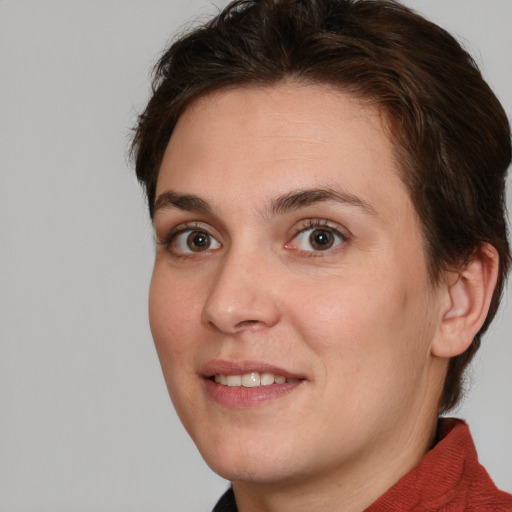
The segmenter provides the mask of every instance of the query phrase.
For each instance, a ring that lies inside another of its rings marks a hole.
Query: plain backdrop
[[[126,157],[131,128],[149,93],[149,70],[175,30],[217,10],[206,0],[0,0],[0,314],[0,512],[42,511],[65,512],[209,511],[227,484],[205,466],[171,408],[147,323],[147,296],[153,256],[153,239],[143,197]],[[497,321],[486,338],[470,376],[470,395],[456,415],[468,419],[482,460],[499,486],[512,492],[512,306],[510,285]],[[511,117],[512,111],[512,0],[409,0],[410,5],[458,35],[474,56]]]

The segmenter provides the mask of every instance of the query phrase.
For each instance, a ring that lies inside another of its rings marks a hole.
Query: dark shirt
[[[225,493],[220,499],[215,507],[212,512],[238,512],[232,488],[229,488]]]
[[[364,512],[512,512],[512,496],[497,489],[485,469],[479,464],[476,450],[467,425],[461,419],[445,418],[439,420],[437,444],[429,451],[416,467],[403,477]],[[230,488],[221,498],[212,512],[238,512],[233,492]]]

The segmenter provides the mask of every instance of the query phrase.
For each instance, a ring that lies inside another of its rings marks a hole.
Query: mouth
[[[286,395],[306,382],[306,377],[264,363],[221,361],[216,360],[209,363],[204,367],[202,373],[206,387],[207,394],[216,402],[223,406],[230,408],[245,408],[260,405],[265,402],[272,401]]]
[[[283,384],[287,382],[292,382],[294,381],[281,375],[277,375],[267,372],[260,372],[255,371],[247,373],[241,375],[237,374],[216,374],[209,378],[218,384],[230,387],[240,387],[251,388],[265,386],[269,386],[275,384]]]

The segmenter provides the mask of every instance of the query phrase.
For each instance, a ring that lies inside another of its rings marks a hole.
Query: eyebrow
[[[169,208],[176,208],[180,210],[200,213],[205,214],[211,214],[212,210],[211,206],[206,201],[195,195],[189,194],[181,194],[170,191],[166,191],[158,196],[155,200],[153,210],[154,214],[161,210]]]
[[[360,208],[363,212],[376,215],[375,209],[359,197],[345,191],[326,188],[316,188],[294,191],[290,192],[280,196],[273,200],[268,210],[271,215],[279,215],[324,202],[333,202],[346,204]],[[165,191],[156,198],[154,205],[154,214],[161,210],[169,208],[175,208],[180,210],[204,214],[213,214],[213,207],[206,201],[198,196],[191,194],[182,194],[171,191]]]
[[[376,215],[376,211],[373,207],[357,196],[345,191],[328,188],[324,189],[306,189],[288,193],[279,197],[272,203],[271,208],[272,214],[281,214],[307,207],[317,203],[328,202],[333,202],[346,204],[360,208],[363,212]]]

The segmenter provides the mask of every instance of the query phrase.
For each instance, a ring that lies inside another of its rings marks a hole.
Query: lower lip
[[[284,396],[303,384],[303,380],[288,382],[281,384],[273,384],[265,386],[252,387],[240,387],[236,386],[232,387],[219,384],[210,379],[205,379],[206,390],[209,396],[216,402],[224,406],[232,408],[246,408],[253,407]]]

